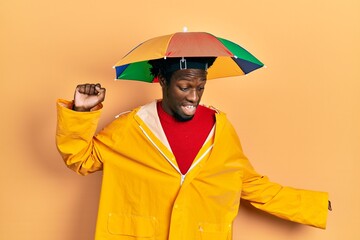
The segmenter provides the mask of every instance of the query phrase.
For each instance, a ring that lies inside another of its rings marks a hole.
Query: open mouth
[[[181,107],[184,114],[187,115],[194,115],[196,111],[196,106],[194,105],[185,105],[187,106],[183,106]]]

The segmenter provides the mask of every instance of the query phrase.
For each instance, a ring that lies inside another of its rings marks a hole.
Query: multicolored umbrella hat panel
[[[246,50],[237,44],[228,40],[221,38],[205,32],[178,32],[171,34],[157,37],[147,40],[136,47],[115,64],[116,75],[116,79],[133,80],[148,82],[154,82],[154,76],[151,76],[149,60],[185,57],[216,57],[214,63],[208,70],[207,79],[213,79],[234,76],[244,75],[264,66],[264,64]]]

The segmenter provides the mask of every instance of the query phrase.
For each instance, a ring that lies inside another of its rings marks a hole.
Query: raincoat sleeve
[[[281,218],[292,221],[324,229],[326,228],[326,223],[328,211],[328,193],[308,190],[298,189],[281,185],[270,181],[268,177],[260,175],[256,172],[247,159],[245,157],[244,164],[243,181],[242,198],[249,201],[251,205],[259,209]]]
[[[71,110],[72,102],[64,100],[57,100],[57,122],[56,141],[57,147],[65,163],[69,168],[82,175],[85,175],[102,169],[101,153],[94,142],[93,137],[96,131],[100,115],[100,110],[88,112],[78,112]]]

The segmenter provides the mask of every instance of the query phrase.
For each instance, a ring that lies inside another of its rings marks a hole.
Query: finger
[[[98,94],[95,88],[97,86],[93,84],[90,85],[89,95],[97,95]]]
[[[85,86],[83,83],[82,85],[78,85],[76,89],[76,91],[78,91],[80,93],[85,93]]]
[[[96,84],[95,85],[95,89],[98,95],[99,92],[100,94],[100,92],[102,88],[101,89],[101,85],[102,84],[98,83]]]
[[[94,87],[97,95],[98,94],[103,90],[100,89],[102,89],[100,84],[98,82],[97,85],[96,83]]]
[[[75,90],[82,94],[91,95],[98,95],[99,91],[98,89],[101,89],[101,85],[99,84],[90,84],[86,83],[88,84],[84,84],[78,85]]]
[[[84,93],[89,95],[91,91],[91,84],[85,84],[85,89]]]
[[[96,86],[96,91],[98,92],[98,96],[101,101],[104,101],[106,92],[106,89],[105,88],[101,88],[101,85],[100,84]]]

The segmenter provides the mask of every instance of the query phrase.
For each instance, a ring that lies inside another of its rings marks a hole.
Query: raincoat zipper
[[[182,185],[185,179],[186,175],[187,174],[183,175],[185,174],[181,174],[181,180],[180,185]]]

